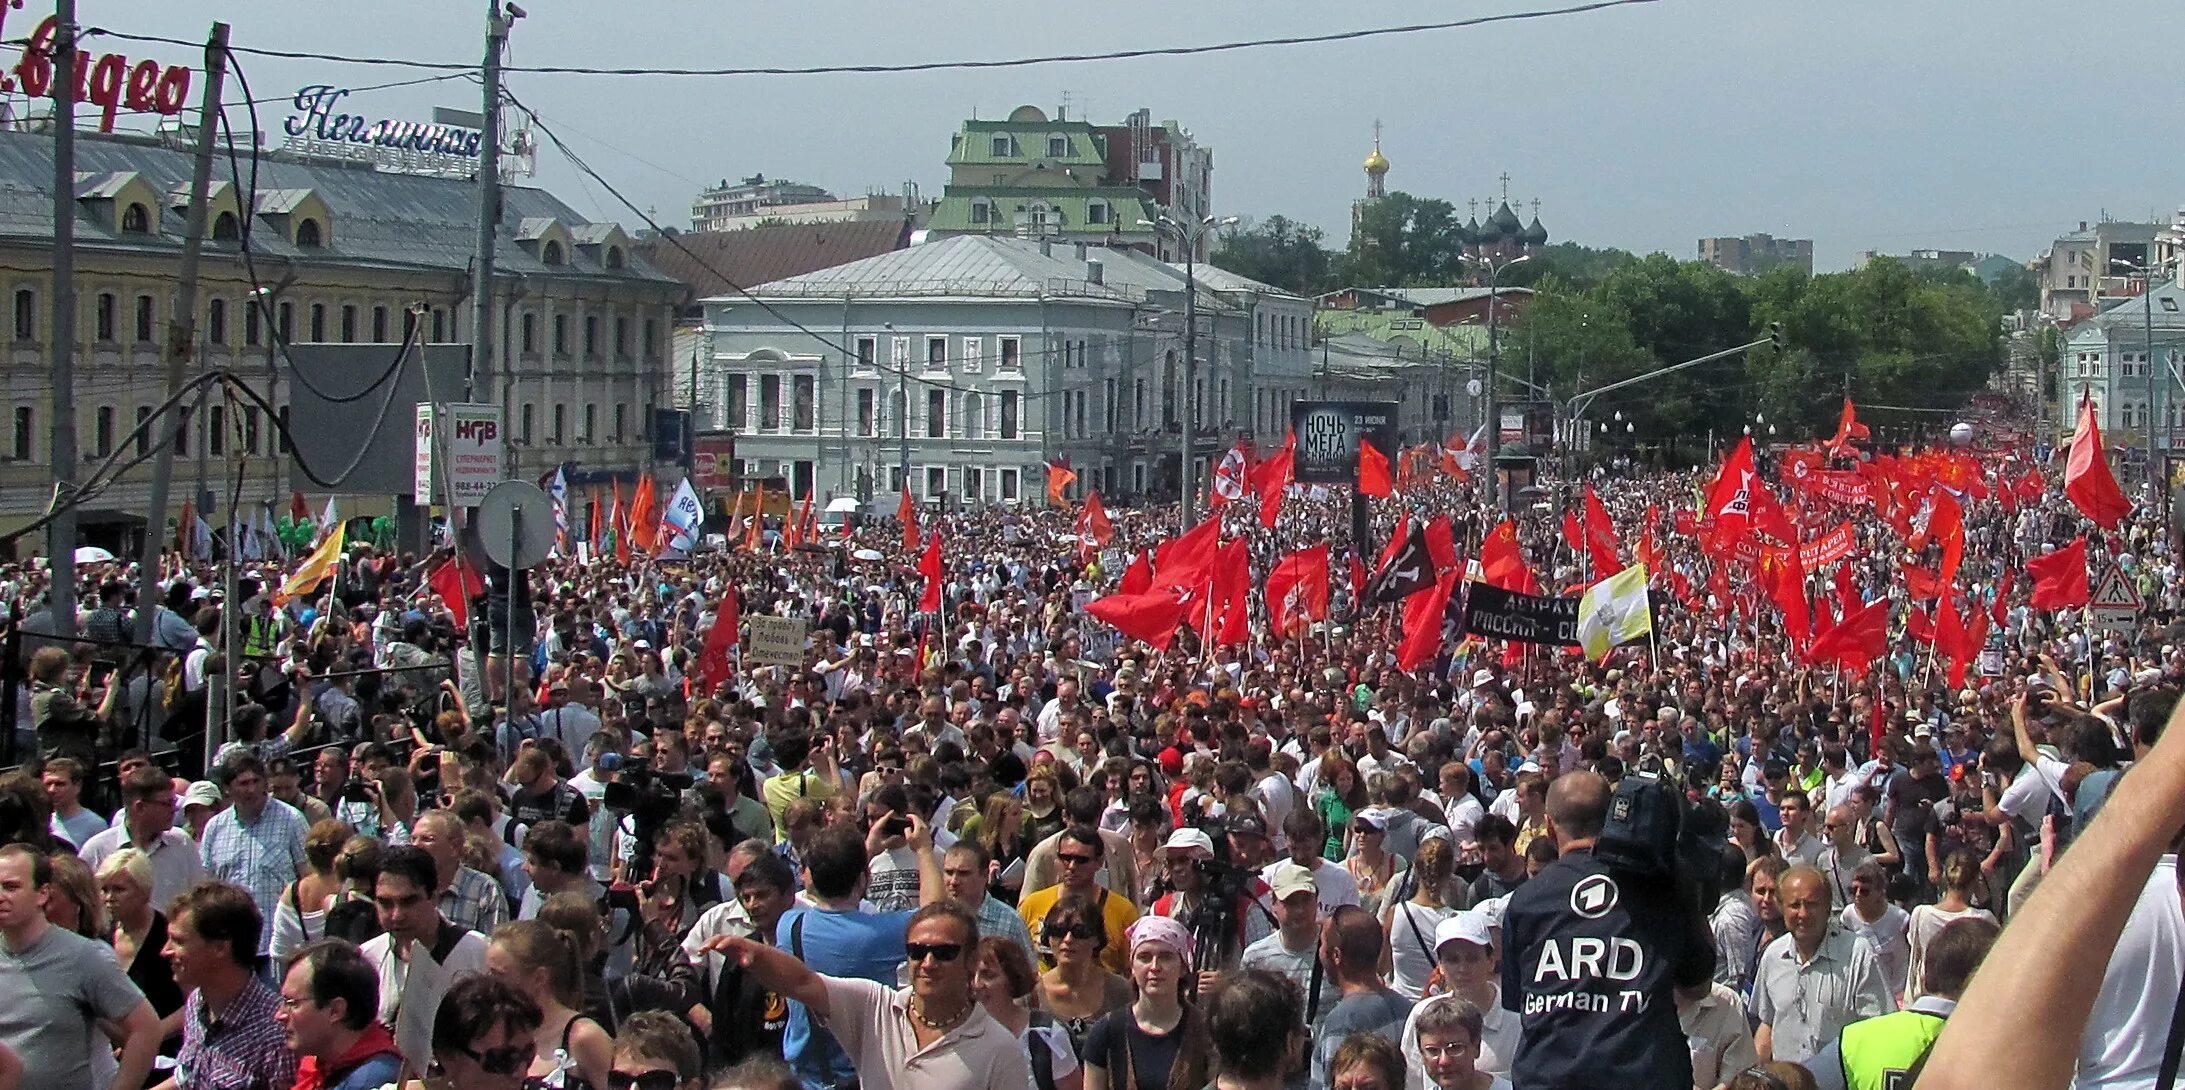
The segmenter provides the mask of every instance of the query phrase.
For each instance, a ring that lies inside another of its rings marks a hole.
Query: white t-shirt
[[[2068,765],[2042,754],[2024,765],[1998,799],[1998,808],[2010,816],[2037,828],[2048,809],[2050,796],[2062,799],[2061,786]]]
[[[1319,909],[1324,918],[1342,905],[1361,905],[1361,896],[1356,880],[1346,867],[1321,859],[1315,861],[1314,875]],[[1286,856],[1262,868],[1259,878],[1271,886],[1278,869],[1291,862]]]
[[[1868,941],[1875,951],[1884,977],[1893,995],[1902,995],[1905,991],[1910,958],[1908,934],[1910,916],[1901,907],[1886,903],[1881,917],[1870,923],[1861,916],[1854,905],[1845,904],[1838,917],[1844,927]]]
[[[2076,1090],[2120,1090],[2154,1085],[2185,969],[2185,906],[2181,906],[2175,855],[2166,855],[2157,863],[2142,890],[2111,953],[2079,1049]]]

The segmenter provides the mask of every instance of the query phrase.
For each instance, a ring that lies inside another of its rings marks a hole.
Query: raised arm
[[[760,983],[783,997],[800,1002],[814,1015],[823,1020],[830,1014],[830,1004],[824,978],[788,952],[738,936],[724,935],[710,940],[701,949],[703,953],[719,953],[729,962],[750,971]]]

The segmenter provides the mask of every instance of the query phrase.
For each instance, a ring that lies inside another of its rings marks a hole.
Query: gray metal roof
[[[250,234],[253,253],[305,263],[343,263],[467,272],[475,243],[477,191],[470,180],[384,172],[269,153],[257,161],[258,212],[267,214],[291,210],[305,191],[317,194],[331,212],[327,247],[298,249],[274,229],[256,229]],[[49,246],[54,235],[52,204],[53,141],[49,135],[0,130],[0,241]],[[548,267],[515,242],[515,226],[527,218],[555,218],[575,230],[588,221],[554,196],[535,187],[506,186],[496,262],[502,272],[536,277],[613,278],[665,285],[674,283],[629,252],[624,269],[611,270],[589,255],[573,254],[565,265]],[[75,144],[79,176],[92,176],[101,190],[121,183],[114,176],[135,172],[160,194],[186,192],[190,177],[191,155],[144,137],[118,138],[81,134]],[[79,206],[74,229],[81,248],[180,252],[187,209],[177,201],[155,211],[154,233],[119,235],[89,207]],[[247,148],[236,148],[243,187],[250,184],[251,163]],[[225,153],[216,157],[215,181],[230,182]]]
[[[1413,306],[1435,306],[1488,297],[1490,289],[1482,287],[1359,287],[1328,293],[1332,295],[1350,292],[1381,297]],[[1493,289],[1494,294],[1505,296],[1531,295],[1531,288],[1506,286]]]
[[[1134,250],[1089,246],[1082,260],[1071,242],[1051,242],[1044,253],[1038,240],[960,234],[757,286],[751,291],[762,298],[784,299],[807,298],[955,296],[985,298],[1077,298],[1142,304],[1155,292],[1181,293],[1184,282],[1184,270]],[[1240,278],[1221,273],[1227,282],[1214,282],[1209,267],[1199,266],[1197,281],[1206,293],[1198,303],[1204,309],[1231,309],[1221,294],[1237,291]],[[1100,265],[1100,283],[1092,282],[1091,264]],[[735,302],[736,296],[722,296],[718,301]]]

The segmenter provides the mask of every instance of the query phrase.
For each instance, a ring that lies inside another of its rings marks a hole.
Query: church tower
[[[1383,155],[1380,145],[1381,125],[1377,120],[1374,124],[1374,144],[1372,150],[1363,162],[1363,169],[1367,177],[1366,200],[1386,197],[1385,178],[1390,168],[1389,160]]]

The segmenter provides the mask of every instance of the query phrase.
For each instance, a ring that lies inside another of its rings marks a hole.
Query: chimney
[[[1074,243],[1075,249],[1075,255],[1078,260],[1083,261],[1088,260],[1088,247],[1085,241],[1079,240]]]
[[[2078,231],[2083,232],[2088,229],[2088,221],[2082,221],[2084,220],[2078,222]]]
[[[1043,257],[1052,257],[1052,243],[1050,238],[1042,236],[1039,242],[1039,248]]]
[[[1097,285],[1104,284],[1104,261],[1098,257],[1089,257],[1086,261],[1086,278],[1089,283]],[[1080,243],[1081,253],[1084,244]]]

